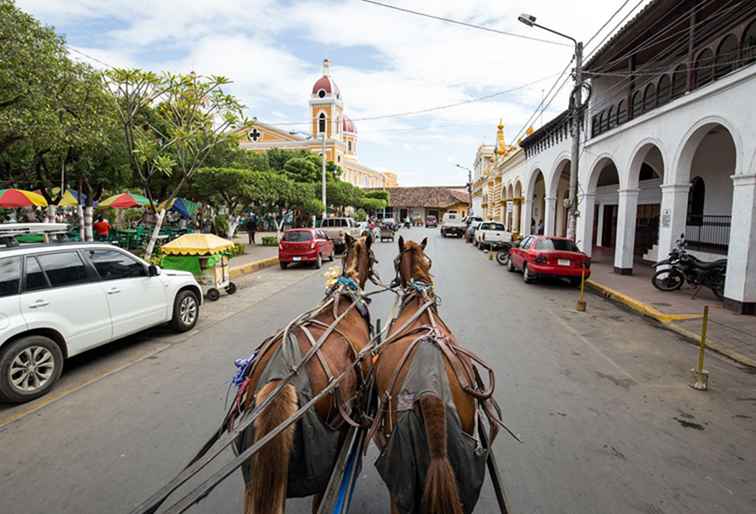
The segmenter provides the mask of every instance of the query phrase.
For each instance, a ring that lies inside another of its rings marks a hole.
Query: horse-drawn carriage
[[[247,358],[236,361],[238,371],[232,380],[238,391],[218,429],[182,472],[132,512],[154,513],[173,492],[204,468],[227,447],[234,447],[237,456],[163,512],[182,513],[211,492],[221,481],[241,466],[246,484],[244,507],[246,514],[283,514],[286,497],[315,495],[313,511],[319,514],[347,514],[366,446],[372,438],[382,451],[375,465],[391,493],[391,513],[470,514],[475,507],[487,466],[502,513],[509,512],[491,446],[501,424],[499,408],[493,397],[493,371],[474,354],[460,346],[440,316],[430,274],[430,260],[424,253],[425,245],[399,240],[400,252],[395,261],[396,277],[390,286],[382,285],[373,270],[372,236],[355,239],[348,235],[342,273],[329,284],[324,300],[313,309],[302,314],[264,342]],[[398,294],[395,315],[383,331],[378,322],[373,332],[368,310],[369,296],[390,290]],[[380,289],[367,293],[363,290],[369,279]]]
[[[386,219],[381,223],[380,228],[380,242],[389,241],[394,242],[395,238],[397,227],[393,219]]]

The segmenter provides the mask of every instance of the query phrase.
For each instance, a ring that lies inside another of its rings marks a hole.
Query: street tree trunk
[[[94,241],[93,232],[93,214],[94,208],[89,205],[84,208],[84,223],[85,241]]]
[[[159,234],[165,216],[166,210],[162,209],[158,212],[156,223],[149,241],[145,252],[144,259],[149,261],[152,256]]]

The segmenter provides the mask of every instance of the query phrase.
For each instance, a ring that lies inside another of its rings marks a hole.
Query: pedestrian
[[[544,224],[543,220],[540,220],[538,224],[537,233],[539,235],[543,235],[544,233]]]
[[[246,228],[248,235],[249,244],[255,244],[255,236],[257,229],[257,218],[254,213],[250,213],[247,219],[246,224]]]
[[[103,241],[107,240],[109,235],[110,225],[107,219],[103,218],[102,216],[98,216],[92,228],[94,229],[97,239]]]

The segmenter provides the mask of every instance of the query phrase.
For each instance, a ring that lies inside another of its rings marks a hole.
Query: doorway
[[[618,209],[618,205],[604,205],[604,212],[602,232],[602,247],[614,248],[615,246]]]

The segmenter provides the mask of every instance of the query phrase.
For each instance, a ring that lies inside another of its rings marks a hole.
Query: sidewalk
[[[261,242],[263,236],[275,235],[275,232],[258,232],[255,238],[257,245],[249,245],[246,232],[238,233],[234,239],[234,243],[244,244],[246,248],[245,254],[237,256],[231,259],[230,275],[233,278],[268,267],[278,265],[278,250],[277,246],[262,246]]]
[[[704,305],[709,305],[709,320],[707,346],[712,350],[747,366],[756,367],[756,317],[736,314],[724,309],[721,303],[708,288],[702,288],[695,299],[692,297],[695,290],[684,286],[682,290],[673,292],[663,292],[656,289],[650,282],[654,269],[645,264],[635,263],[633,275],[621,275],[614,273],[611,262],[594,262],[591,267],[592,275],[587,285],[602,295],[624,304],[639,313],[654,319],[697,345],[700,337]]]

